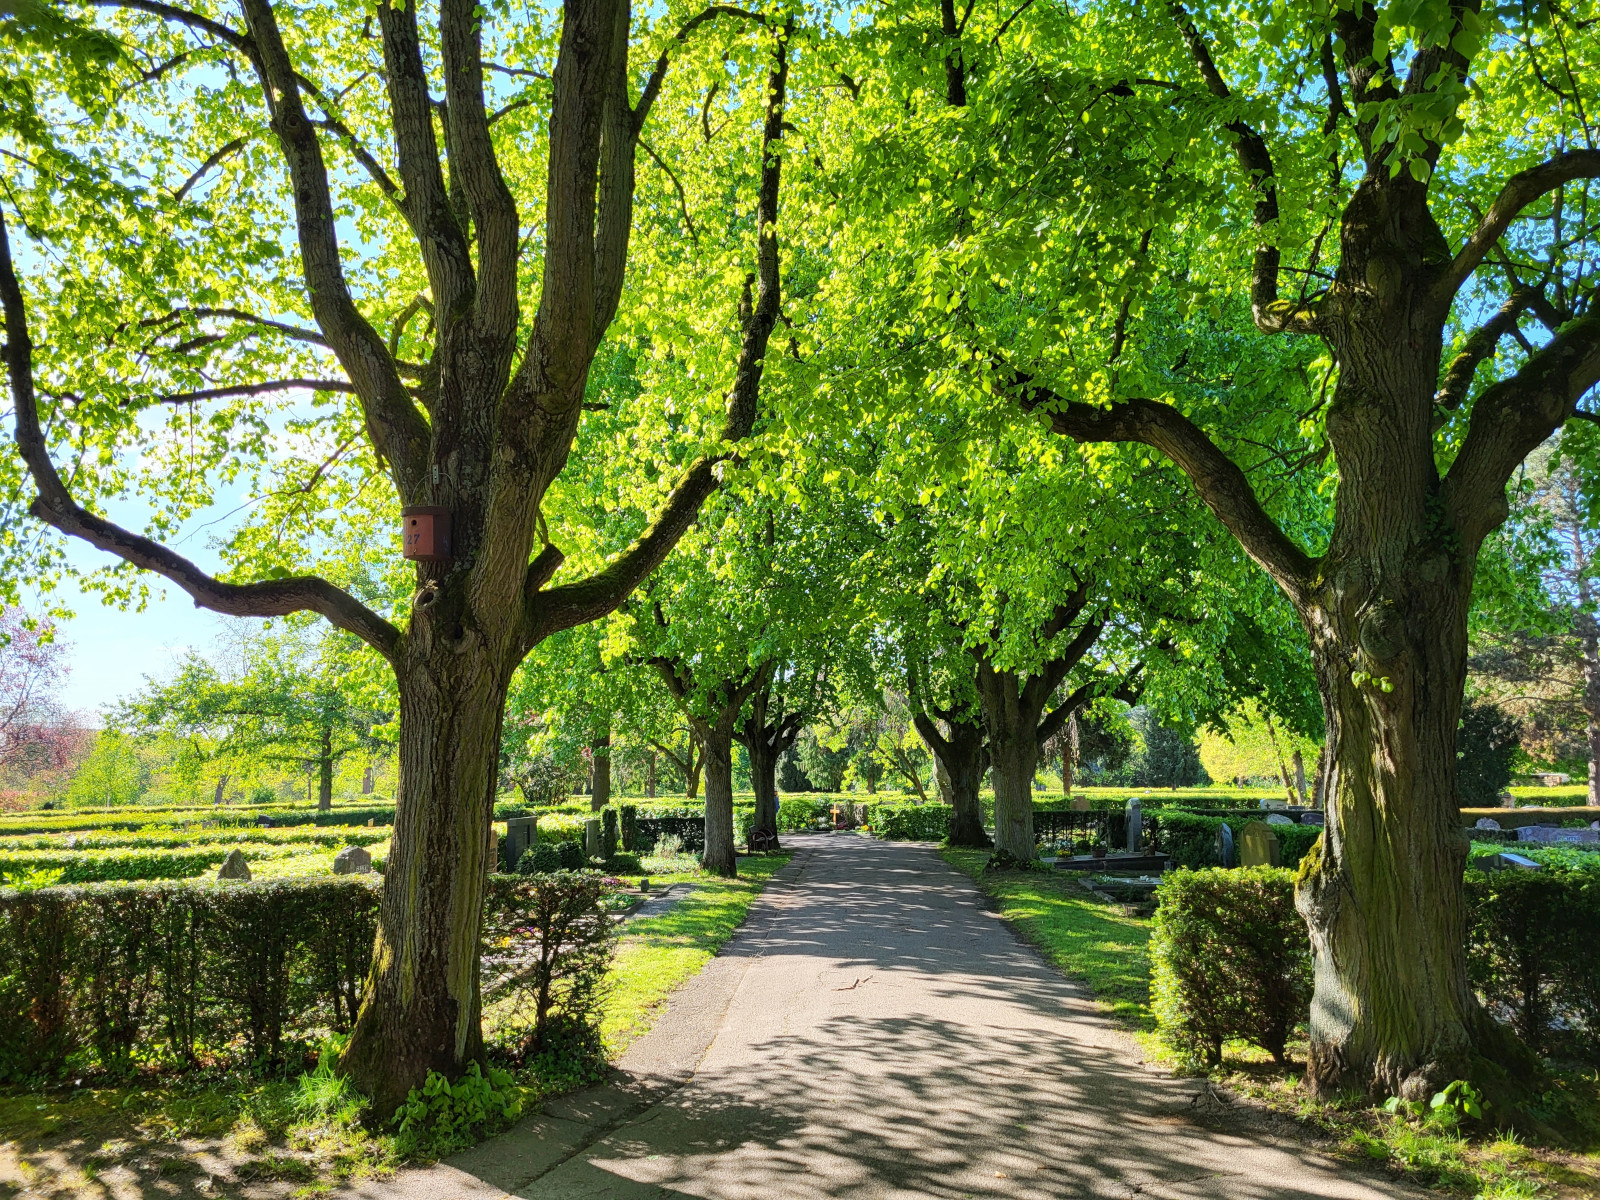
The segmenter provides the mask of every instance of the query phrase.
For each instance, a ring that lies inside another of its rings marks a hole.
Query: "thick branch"
[[[1148,445],[1162,452],[1186,473],[1203,501],[1248,552],[1293,600],[1303,596],[1315,565],[1265,511],[1241,469],[1180,411],[1166,404],[1146,399],[1130,399],[1102,408],[1079,402],[1069,402],[1045,389],[1031,387],[1023,376],[1022,406],[1029,411],[1042,407],[1051,414],[1053,431],[1081,442],[1132,442]]]
[[[191,174],[174,194],[174,203],[181,202],[208,172],[232,155],[243,149],[246,143],[245,138],[235,138],[214,152]]]
[[[1471,547],[1503,520],[1508,512],[1504,489],[1512,473],[1523,460],[1560,425],[1573,416],[1579,399],[1600,380],[1600,316],[1591,315],[1569,322],[1514,375],[1487,388],[1474,403],[1466,438],[1442,486],[1442,496],[1460,534]]]
[[[97,7],[112,7],[144,12],[204,33],[225,43],[253,59],[255,51],[249,38],[228,26],[196,13],[154,0],[90,0]]]
[[[74,501],[50,458],[38,415],[32,356],[24,296],[13,263],[4,218],[0,212],[0,311],[4,312],[6,339],[4,354],[14,402],[16,443],[39,493],[29,510],[36,518],[140,568],[162,575],[190,594],[197,606],[234,616],[270,617],[311,610],[367,642],[392,661],[402,638],[398,630],[353,597],[314,575],[240,585],[221,582],[164,546],[86,511]]]
[[[1492,317],[1469,336],[1462,349],[1449,363],[1434,398],[1435,404],[1447,410],[1457,409],[1466,397],[1478,369],[1485,360],[1493,357],[1500,339],[1515,329],[1519,315],[1532,303],[1535,294],[1532,289],[1522,289],[1512,294]]]
[[[729,5],[712,5],[688,21],[661,52],[633,110],[632,123],[634,135],[641,131],[665,80],[674,43],[680,47],[687,43],[688,37],[700,26],[721,16],[736,16],[762,24],[766,23],[765,15]]]
[[[1543,195],[1572,180],[1600,177],[1600,150],[1572,150],[1555,156],[1536,166],[1515,174],[1508,179],[1488,211],[1436,284],[1434,290],[1435,301],[1442,307],[1447,307],[1490,250],[1527,206]]]
[[[1278,299],[1279,248],[1264,239],[1256,248],[1253,261],[1251,295],[1253,317],[1258,328],[1269,333],[1307,333],[1316,331],[1317,315],[1314,309]],[[1276,175],[1272,156],[1264,138],[1246,122],[1237,118],[1224,125],[1233,136],[1236,156],[1257,198],[1252,219],[1256,230],[1272,237],[1279,214]],[[1207,44],[1182,4],[1173,3],[1170,10],[1210,94],[1221,100],[1231,99],[1231,92],[1217,68]]]
[[[354,387],[346,381],[323,379],[296,378],[292,379],[265,381],[259,383],[227,386],[181,393],[166,394],[157,398],[157,402],[165,404],[177,404],[232,397],[268,394],[295,389],[348,393],[354,393]]]
[[[383,341],[354,304],[343,269],[326,166],[316,132],[303,107],[299,85],[270,5],[264,0],[243,0],[273,129],[280,142],[292,181],[302,268],[314,316],[361,398],[369,434],[379,455],[391,463],[403,501],[416,494],[423,484],[430,430],[405,387]]]

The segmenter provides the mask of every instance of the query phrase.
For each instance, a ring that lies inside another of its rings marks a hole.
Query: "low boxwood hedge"
[[[890,840],[943,841],[948,837],[954,809],[949,805],[934,803],[919,805],[899,803],[878,803],[867,805],[867,823],[873,835]]]
[[[233,842],[187,848],[121,849],[77,851],[60,850],[0,852],[0,883],[15,883],[41,872],[61,871],[55,882],[65,884],[194,878],[219,865],[236,848],[251,862],[295,856],[303,851],[301,847]]]

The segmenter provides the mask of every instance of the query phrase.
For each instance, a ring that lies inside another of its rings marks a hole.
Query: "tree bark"
[[[946,719],[942,731],[928,715],[918,712],[912,716],[919,733],[934,755],[939,769],[948,781],[950,800],[953,809],[948,843],[953,846],[987,848],[993,844],[984,827],[979,790],[987,765],[983,726],[976,720]]]
[[[1014,726],[998,741],[991,736],[990,750],[995,798],[995,825],[994,844],[996,851],[1006,851],[1019,860],[1031,861],[1036,855],[1032,800],[1033,782],[1038,763],[1038,746],[1031,729]]]
[[[1588,778],[1587,802],[1591,806],[1600,805],[1600,624],[1587,609],[1590,599],[1586,582],[1580,591],[1580,600],[1586,610],[1579,616],[1584,680],[1583,707],[1587,718]]]
[[[657,795],[657,753],[652,749],[648,756],[645,789],[646,798],[654,799]]]
[[[214,793],[213,805],[221,805],[223,802],[225,790],[230,778],[229,774],[223,774],[218,781]]]
[[[509,671],[480,646],[457,648],[452,638],[442,638],[431,655],[419,638],[398,671],[400,704],[399,785],[393,837],[385,874],[374,957],[357,1020],[341,1064],[370,1097],[376,1112],[391,1113],[431,1069],[451,1078],[482,1057],[479,986],[479,946],[484,882],[490,868],[486,842],[496,781],[501,724]]]
[[[710,873],[727,877],[735,876],[737,870],[733,815],[732,744],[731,721],[704,724],[700,734],[704,748],[705,792],[705,846],[702,857],[702,868]]]
[[[611,735],[608,731],[594,738],[591,744],[592,772],[591,811],[600,811],[609,804],[611,792]]]
[[[1062,748],[1062,793],[1064,798],[1070,799],[1075,777],[1075,769],[1079,754],[1080,740],[1077,719],[1075,713],[1068,717]]]
[[[752,832],[763,831],[777,837],[778,799],[776,781],[777,766],[779,754],[768,745],[764,737],[758,736],[745,743],[749,757],[752,783],[755,799]]]

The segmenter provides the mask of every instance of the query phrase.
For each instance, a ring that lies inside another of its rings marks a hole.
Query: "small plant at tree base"
[[[1419,1101],[1406,1101],[1399,1097],[1391,1097],[1383,1106],[1383,1111],[1392,1115],[1417,1119],[1424,1118],[1440,1123],[1454,1125],[1464,1118],[1481,1120],[1488,1105],[1479,1090],[1466,1080],[1456,1080],[1434,1095],[1426,1105]]]
[[[1002,849],[996,851],[987,861],[984,868],[985,872],[1010,870],[1029,871],[1039,869],[1039,864],[1018,857],[1006,850]]]
[[[474,1144],[485,1133],[508,1124],[521,1114],[521,1101],[514,1093],[511,1075],[492,1067],[486,1077],[477,1063],[472,1061],[454,1084],[435,1071],[430,1071],[422,1088],[413,1088],[397,1114],[399,1121],[397,1147],[406,1157],[441,1157]]]
[[[347,1039],[346,1035],[334,1035],[320,1050],[317,1067],[311,1072],[302,1075],[297,1082],[291,1105],[297,1116],[307,1120],[332,1117],[340,1124],[352,1124],[365,1106],[365,1100],[354,1088],[348,1076],[337,1073],[337,1059]]]

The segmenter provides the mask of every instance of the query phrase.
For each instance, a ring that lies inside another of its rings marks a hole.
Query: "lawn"
[[[193,1185],[214,1177],[210,1196],[236,1194],[237,1185],[277,1183],[282,1195],[314,1197],[339,1182],[386,1174],[400,1164],[391,1138],[369,1134],[352,1121],[314,1114],[297,1101],[297,1079],[254,1079],[246,1073],[216,1071],[157,1077],[116,1086],[45,1089],[0,1088],[0,1200],[20,1196],[58,1198],[161,1192],[191,1193]],[[624,926],[602,1024],[608,1056],[614,1058],[654,1022],[672,990],[702,969],[742,923],[754,899],[789,856],[778,854],[739,859],[740,877],[730,880],[698,875],[689,860],[647,860],[654,885],[689,882],[696,888],[661,916],[635,919]],[[534,1080],[524,1080],[524,1111],[548,1095]]]

